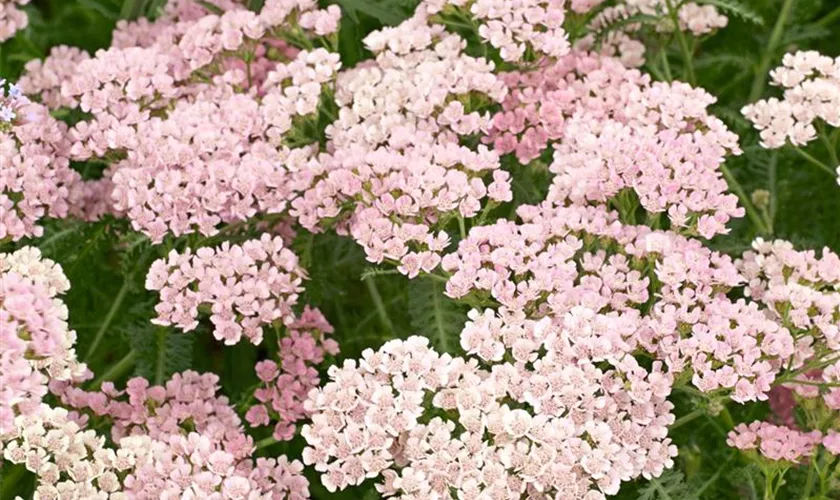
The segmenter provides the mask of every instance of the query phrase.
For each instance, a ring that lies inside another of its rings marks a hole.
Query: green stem
[[[717,479],[726,468],[732,460],[731,455],[718,469],[696,492],[696,497],[701,498],[704,491],[714,484]]]
[[[736,194],[739,198],[746,211],[748,216],[753,222],[761,234],[769,234],[769,231],[764,221],[753,205],[742,186],[732,174],[725,164],[721,166],[721,170],[730,187]]]
[[[836,21],[840,20],[840,5],[831,12],[815,23],[818,26],[824,27],[830,25]]]
[[[466,239],[466,233],[465,224],[463,216],[459,214],[458,219],[459,231],[461,239],[462,240]]]
[[[778,45],[783,35],[785,26],[791,13],[794,0],[785,0],[773,30],[765,52],[761,60],[754,79],[748,101],[753,102],[759,99],[763,94],[767,81],[767,76]]]
[[[660,52],[661,57],[662,61],[663,69],[665,76],[668,82],[672,82],[673,78],[671,70],[669,60],[668,62],[667,50],[663,47]]]
[[[706,411],[705,408],[699,408],[678,419],[670,427],[670,431],[676,429],[704,415]]]
[[[115,380],[134,367],[135,361],[137,355],[136,351],[132,350],[106,372],[95,380],[92,385],[92,389],[98,389],[103,382]]]
[[[260,450],[271,446],[280,442],[272,436],[270,436],[259,441],[255,443],[256,450]]]
[[[672,0],[666,0],[669,13],[673,23],[674,23],[674,28],[684,59],[684,71],[689,83],[692,85],[696,85],[696,78],[692,58],[692,52],[689,47],[687,39],[684,33],[680,28],[679,23],[678,10],[674,8]]]
[[[814,471],[816,467],[816,455],[811,458],[809,466],[808,472],[805,489],[802,496],[802,500],[806,500],[810,498],[810,495],[813,488],[814,480]]]
[[[840,166],[840,160],[829,136],[825,131],[823,125],[818,127],[820,133],[819,134],[820,139],[822,140],[828,151],[829,156],[831,160],[835,166]]]
[[[771,234],[774,233],[774,227],[778,205],[778,191],[777,187],[778,167],[778,152],[774,151],[771,156],[769,172],[770,196],[769,219],[769,229]]]
[[[726,425],[727,429],[731,429],[735,427],[734,421],[728,409],[724,406],[720,413],[721,418],[722,418],[725,425]]]
[[[775,500],[775,494],[773,484],[774,475],[765,473],[765,481],[764,496],[764,500]]]
[[[376,285],[374,277],[365,280],[366,285],[375,305],[378,315],[383,326],[386,330],[386,332],[390,333],[394,332],[393,325],[386,310],[380,294]]]
[[[826,359],[822,358],[816,362],[805,366],[776,378],[772,385],[776,386],[793,380],[800,375],[809,371],[823,368],[831,365],[836,362],[840,361],[840,357],[835,357]]]
[[[129,276],[125,280],[104,320],[96,334],[93,341],[88,350],[83,361],[89,361],[104,337],[105,333],[110,326],[117,312],[120,308],[127,294],[130,287],[130,281],[133,276]]]
[[[821,161],[798,147],[792,148],[802,157],[807,161],[823,170],[833,177],[835,178],[836,172],[827,165]]]

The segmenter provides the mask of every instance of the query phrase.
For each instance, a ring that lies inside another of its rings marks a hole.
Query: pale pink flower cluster
[[[213,373],[199,374],[193,370],[175,374],[162,385],[152,386],[149,381],[141,377],[132,378],[127,382],[125,390],[117,390],[112,382],[104,382],[99,391],[92,392],[81,389],[67,383],[53,383],[49,389],[60,398],[63,406],[82,413],[78,418],[79,422],[86,422],[89,415],[93,417],[105,417],[112,424],[111,437],[114,443],[127,436],[138,435],[148,436],[152,439],[166,441],[170,436],[196,432],[217,444],[237,460],[247,458],[253,449],[253,440],[244,433],[240,419],[225,397],[216,394],[219,390],[219,377]]]
[[[678,5],[679,10],[677,14],[679,21],[679,30],[688,31],[697,36],[703,35],[724,27],[728,24],[728,18],[720,13],[714,5],[700,5],[693,2],[683,2]],[[623,0],[629,14],[642,14],[658,16],[668,16],[668,0]],[[675,28],[672,23],[663,21],[658,29],[670,31]]]
[[[0,253],[0,435],[10,431],[17,415],[32,417],[42,409],[41,400],[47,393],[47,384],[52,380],[68,380],[80,375],[86,368],[77,361],[74,346],[77,334],[68,328],[68,310],[59,297],[69,289],[69,284],[59,265],[42,257],[38,248],[25,247],[11,254]]]
[[[676,449],[667,437],[667,426],[674,421],[669,401],[672,380],[656,363],[651,371],[642,368],[628,352],[623,317],[579,309],[553,323],[547,318],[540,321],[526,320],[523,314],[503,309],[498,313],[473,311],[461,337],[462,345],[479,359],[464,359],[439,354],[428,347],[428,339],[417,337],[387,342],[379,351],[366,350],[361,360],[330,368],[331,383],[311,394],[309,406],[317,412],[302,432],[310,446],[304,452],[304,462],[314,464],[328,490],[342,489],[381,476],[377,488],[383,496],[450,498],[563,498],[600,499],[617,492],[621,483],[640,476],[657,478],[672,462]],[[612,333],[612,337],[599,337],[599,333]]]
[[[134,226],[159,243],[167,233],[178,235],[198,231],[206,235],[215,234],[217,225],[250,218],[257,213],[282,213],[293,192],[293,181],[285,165],[305,121],[317,118],[323,90],[332,84],[340,64],[338,55],[319,48],[299,53],[284,41],[291,36],[300,43],[335,35],[340,15],[337,5],[319,11],[315,2],[270,0],[259,13],[249,12],[241,2],[226,2],[218,7],[228,10],[221,15],[210,15],[205,8],[193,2],[174,2],[156,22],[122,23],[113,47],[90,56],[76,49],[57,47],[44,62],[31,62],[23,79],[24,91],[43,101],[49,108],[74,107],[93,115],[70,128],[62,155],[82,161],[100,157],[111,164],[100,180],[77,184],[70,209],[73,215],[92,220],[106,213],[128,217]],[[63,205],[59,202],[48,205],[61,216]]]
[[[708,114],[707,109],[716,99],[702,89],[695,89],[684,83],[675,82],[671,84],[657,83],[643,89],[635,99],[631,98],[623,118],[601,120],[582,112],[566,124],[563,139],[554,147],[554,160],[549,169],[556,174],[548,198],[559,203],[605,203],[624,190],[633,190],[642,206],[649,214],[667,214],[672,230],[696,233],[705,238],[728,233],[726,223],[732,218],[742,217],[745,211],[738,206],[738,197],[728,193],[728,186],[719,169],[728,154],[741,154],[737,136],[728,130],[721,120]]]
[[[725,225],[731,218],[744,216],[735,195],[727,194],[728,187],[719,170],[728,154],[741,154],[737,137],[718,119],[708,114],[707,109],[716,99],[703,90],[679,83],[651,83],[649,77],[628,69],[613,59],[575,51],[540,71],[507,73],[500,76],[510,90],[501,111],[493,117],[492,128],[486,138],[499,154],[514,153],[520,162],[526,163],[540,157],[549,146],[553,145],[554,159],[549,168],[555,175],[548,199],[561,204],[604,203],[631,189],[649,214],[667,213],[672,228],[698,233],[707,238],[727,232]]]
[[[816,352],[840,353],[840,323],[836,320],[840,314],[840,256],[825,247],[820,257],[814,250],[801,251],[795,250],[792,244],[784,240],[766,241],[759,238],[753,242],[752,250],[746,252],[735,264],[748,281],[746,294],[754,300],[764,304],[776,320],[791,329],[797,338],[797,356],[792,365],[793,369],[800,366]]]
[[[299,265],[297,256],[284,245],[281,237],[265,234],[258,240],[250,240],[236,246],[226,242],[217,248],[204,247],[194,251],[188,248],[182,253],[172,250],[166,258],[153,262],[146,279],[146,288],[160,293],[160,301],[155,307],[157,316],[152,323],[168,326],[173,325],[186,332],[198,327],[200,313],[209,312],[215,338],[229,345],[237,344],[243,335],[252,343],[259,344],[263,337],[262,325],[280,320],[287,324],[295,320],[292,308],[297,302],[305,272]]]
[[[44,229],[37,223],[44,217],[66,217],[81,182],[81,176],[70,167],[67,127],[49,114],[49,110],[40,104],[24,102],[12,109],[15,115],[9,124],[0,122],[0,241],[8,239],[16,241],[24,237],[39,237]]]
[[[569,50],[568,36],[563,27],[566,15],[566,0],[480,0],[473,2],[462,0],[425,0],[422,5],[431,14],[445,13],[453,7],[464,11],[465,16],[474,18],[478,24],[478,33],[482,40],[498,50],[502,59],[509,62],[515,62],[535,58],[539,59],[543,56],[558,57],[565,55]]]
[[[513,310],[523,310],[532,315],[557,317],[580,305],[606,314],[609,310],[635,314],[653,297],[657,298],[648,313],[640,317],[635,334],[642,346],[665,362],[670,369],[679,372],[687,368],[693,371],[693,383],[704,392],[725,391],[738,402],[765,400],[776,375],[794,352],[794,342],[790,332],[765,316],[755,303],[729,300],[724,293],[744,282],[730,258],[704,247],[699,241],[688,239],[671,232],[653,231],[645,226],[623,226],[617,220],[617,215],[598,207],[525,207],[518,211],[524,222],[500,221],[493,225],[475,227],[459,245],[458,251],[443,258],[443,269],[452,273],[446,286],[446,294],[456,299],[471,294],[489,298]]]
[[[800,462],[813,454],[817,446],[821,444],[824,435],[819,431],[805,432],[786,427],[778,426],[765,422],[754,422],[750,424],[740,424],[728,434],[727,445],[742,450],[755,450],[761,456],[773,461]]]
[[[154,45],[160,37],[165,36],[180,23],[185,26],[213,13],[206,6],[193,0],[169,0],[165,5],[161,14],[153,22],[145,18],[140,18],[135,21],[119,20],[112,36],[112,47],[125,48],[134,46],[147,47]],[[211,4],[225,11],[244,8],[243,2],[236,0],[214,0]]]
[[[36,414],[16,416],[11,429],[0,432],[0,448],[4,459],[14,464],[22,464],[37,477],[34,498],[47,499],[81,498],[96,500],[126,500],[131,497],[122,492],[121,476],[135,467],[135,458],[130,451],[123,450],[115,451],[105,446],[105,438],[96,434],[94,430],[84,430],[72,419],[67,410],[42,405]]]
[[[130,138],[133,142],[128,159],[116,165],[113,175],[113,197],[117,208],[126,212],[134,228],[145,233],[155,242],[160,242],[168,233],[178,236],[196,231],[206,235],[214,235],[220,223],[247,219],[255,214],[258,196],[272,187],[283,189],[286,173],[274,165],[278,154],[264,143],[251,144],[251,134],[260,134],[262,127],[258,103],[248,95],[232,94],[225,97],[210,96],[195,102],[184,102],[173,110],[165,120],[154,118],[139,125],[137,135]]]
[[[216,234],[218,224],[245,220],[259,213],[281,213],[295,190],[295,161],[287,159],[295,153],[282,143],[297,119],[313,115],[317,110],[323,86],[333,78],[340,65],[337,55],[318,48],[311,52],[301,52],[292,63],[278,65],[267,77],[264,96],[261,101],[249,95],[233,93],[231,87],[201,94],[193,100],[180,102],[164,119],[155,118],[138,124],[136,136],[127,129],[126,139],[130,141],[127,160],[117,164],[113,176],[113,197],[116,209],[126,212],[134,227],[158,242],[167,234],[180,235],[198,231],[206,236]]]
[[[605,2],[607,0],[570,0],[569,5],[569,9],[577,13],[585,13],[591,10]]]
[[[78,101],[71,96],[62,94],[61,89],[63,83],[72,79],[77,73],[79,64],[91,58],[86,52],[76,47],[62,46],[57,46],[52,48],[45,60],[33,59],[26,63],[24,72],[18,83],[24,93],[31,96],[37,96],[40,102],[52,110],[63,108],[73,108],[78,106]]]
[[[484,140],[493,143],[494,149],[500,154],[514,153],[520,162],[527,163],[539,157],[548,145],[563,138],[567,120],[579,113],[586,113],[595,119],[620,118],[635,95],[638,99],[639,90],[649,86],[650,78],[636,70],[629,70],[615,59],[577,51],[553,61],[545,61],[537,71],[515,71],[498,75],[509,91],[502,104],[502,110],[493,116],[492,127]]]
[[[256,372],[263,385],[255,391],[254,397],[259,403],[252,406],[245,415],[245,419],[253,426],[264,426],[276,422],[274,426],[273,437],[279,441],[290,440],[295,436],[296,423],[310,416],[304,406],[304,401],[311,390],[319,385],[320,377],[316,366],[322,363],[326,355],[337,355],[339,345],[333,340],[326,337],[335,331],[320,311],[306,306],[300,317],[286,327],[287,332],[279,341],[279,363],[269,359],[258,362],[255,367]]]
[[[512,200],[509,175],[499,169],[499,157],[485,146],[472,149],[459,143],[459,137],[477,133],[486,126],[488,117],[468,108],[469,98],[497,100],[503,96],[503,85],[494,77],[492,63],[463,54],[467,42],[455,35],[445,33],[442,26],[430,24],[423,10],[397,27],[372,33],[364,40],[377,59],[342,73],[337,80],[335,99],[340,107],[337,120],[326,128],[330,151],[306,162],[311,186],[291,203],[291,212],[305,228],[313,231],[338,222],[338,231],[349,233],[365,250],[369,261],[377,263],[387,260],[399,263],[399,271],[411,277],[434,270],[450,240],[444,228],[455,219],[475,217],[485,204]]]
[[[825,357],[832,358],[827,361],[823,358],[816,359],[812,358],[808,361],[819,361],[825,368],[812,370],[798,375],[795,379],[785,383],[782,388],[791,392],[792,404],[790,400],[786,401],[793,406],[805,399],[821,398],[826,408],[830,410],[840,410],[840,372],[840,358],[833,353]],[[787,411],[792,411],[791,407],[783,409]]]
[[[150,440],[144,437],[125,437],[120,443],[120,450],[129,453],[137,463],[124,480],[125,490],[129,498],[147,499],[168,498],[204,498],[226,500],[257,500],[264,499],[301,500],[309,498],[308,481],[302,474],[303,466],[299,461],[290,461],[284,456],[277,458],[261,458],[237,461],[232,455],[219,448],[218,444],[197,432],[186,435],[174,435],[163,441]]]
[[[826,450],[830,453],[836,456],[840,456],[840,432],[829,430],[825,435],[823,439],[823,445]]]
[[[833,127],[840,127],[840,57],[832,58],[813,51],[801,51],[794,53],[788,53],[783,57],[782,65],[771,72],[772,83],[784,89],[784,95],[781,100],[775,97],[759,101],[744,107],[741,111],[760,133],[762,146],[769,149],[779,148],[788,143],[801,147],[815,139],[818,133],[815,123],[823,122]]]
[[[600,37],[600,52],[604,55],[618,57],[627,67],[641,67],[645,61],[645,45],[634,37],[645,25],[639,22],[626,22],[628,18],[640,15],[654,16],[660,18],[653,28],[660,32],[671,32],[675,29],[666,0],[625,0],[602,10],[590,20],[588,27],[594,33],[586,36],[576,42],[575,48],[582,50],[593,50],[597,39],[596,34]],[[726,27],[729,19],[713,5],[703,5],[693,2],[685,2],[674,2],[674,8],[677,8],[677,29],[688,32],[698,37]],[[618,23],[622,23],[617,29],[610,26]]]
[[[67,407],[81,413],[70,417],[82,424],[90,417],[111,423],[111,439],[120,446],[116,450],[116,458],[129,466],[128,474],[120,473],[123,485],[120,490],[131,498],[144,499],[206,495],[218,499],[308,498],[308,482],[302,475],[302,463],[290,462],[283,456],[276,459],[251,459],[255,448],[252,438],[245,433],[240,418],[225,396],[219,395],[219,377],[212,373],[204,374],[189,371],[176,374],[162,386],[153,386],[145,379],[138,377],[129,380],[124,391],[117,390],[111,382],[103,383],[100,391],[88,392],[66,383],[53,383],[51,389]]]
[[[28,16],[24,11],[19,9],[19,6],[28,4],[30,0],[2,0],[0,3],[0,43],[12,38],[16,32],[25,29],[28,25],[29,21]]]
[[[219,441],[203,433],[188,432],[177,426],[160,430],[157,440],[142,433],[143,417],[135,412],[131,417],[138,433],[119,439],[115,448],[106,447],[104,437],[89,429],[83,429],[67,410],[44,405],[37,414],[17,416],[12,431],[0,433],[0,451],[5,459],[16,464],[22,464],[39,478],[34,497],[43,499],[74,498],[108,500],[208,497],[229,500],[276,498],[294,500],[308,499],[308,482],[302,474],[303,464],[283,458],[239,459]],[[171,411],[186,423],[196,424],[190,412],[198,410],[197,417],[201,417],[202,394],[191,393],[185,385],[179,390],[182,403],[179,407],[165,405],[157,410],[165,415]],[[143,402],[149,406],[159,402],[153,395]],[[228,422],[220,426],[228,432],[237,432]],[[147,397],[134,390],[131,398]],[[192,404],[188,409],[183,406],[185,400]],[[250,447],[243,455],[251,455]]]
[[[572,49],[585,52],[597,50],[600,55],[615,58],[628,68],[638,68],[645,64],[646,45],[634,37],[635,33],[642,29],[643,25],[639,23],[629,23],[626,19],[632,16],[624,5],[609,6],[603,9],[591,19],[587,27],[592,33],[576,40]],[[621,28],[617,29],[610,26],[621,22]]]
[[[838,359],[836,363],[828,366],[822,371],[822,381],[829,385],[823,396],[824,402],[829,409],[840,411],[840,359]],[[800,384],[795,387],[802,387]]]

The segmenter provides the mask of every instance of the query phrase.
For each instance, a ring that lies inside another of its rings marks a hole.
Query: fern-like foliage
[[[409,315],[414,333],[428,337],[435,348],[440,352],[455,354],[461,352],[459,335],[466,320],[466,312],[464,307],[444,295],[444,282],[429,277],[412,281],[409,292]]]
[[[191,368],[192,364],[193,345],[195,338],[195,333],[188,333],[178,332],[170,328],[160,327],[147,322],[137,321],[124,333],[136,355],[136,375],[143,376],[155,384],[164,383],[172,374]]]
[[[665,472],[660,478],[652,478],[647,485],[640,489],[638,493],[638,500],[699,500],[699,497],[694,493],[694,489],[685,480],[683,473],[673,470]]]
[[[739,0],[692,0],[694,3],[712,5],[725,13],[731,14],[739,17],[743,19],[759,25],[764,25],[764,20],[759,13],[747,4]]]

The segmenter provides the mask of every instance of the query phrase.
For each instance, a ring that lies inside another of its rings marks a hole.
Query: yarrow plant
[[[322,2],[311,0],[154,0],[33,2],[0,1],[0,499],[116,499],[300,500],[311,498],[763,500],[840,498],[840,101],[840,9],[816,0],[442,0]]]

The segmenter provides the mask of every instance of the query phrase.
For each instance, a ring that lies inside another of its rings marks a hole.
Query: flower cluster
[[[826,450],[830,453],[836,456],[840,456],[840,432],[829,430],[825,435],[823,439],[823,445]]]
[[[21,415],[15,418],[12,428],[0,433],[0,448],[5,459],[14,464],[22,464],[39,479],[35,491],[35,498],[45,499],[74,498],[123,500],[129,498],[122,491],[120,476],[131,470],[136,463],[133,454],[124,450],[115,451],[105,446],[105,438],[97,435],[95,431],[82,429],[70,416],[67,410],[42,405],[36,415]]]
[[[255,448],[252,438],[245,433],[240,418],[224,396],[219,395],[219,377],[213,373],[204,374],[189,371],[173,375],[163,386],[153,386],[145,378],[137,377],[129,380],[124,391],[117,390],[111,382],[105,382],[99,391],[85,391],[69,383],[53,381],[50,388],[65,406],[79,413],[66,416],[74,420],[65,427],[78,432],[77,423],[108,421],[111,426],[111,438],[118,446],[115,451],[103,450],[92,455],[108,460],[104,471],[88,477],[92,480],[108,474],[110,493],[115,495],[124,494],[131,498],[154,498],[158,495],[219,495],[219,499],[272,498],[295,500],[308,498],[308,483],[302,474],[302,464],[282,456],[276,459],[251,459]],[[102,445],[104,439],[84,430],[85,441]],[[113,482],[108,473],[108,466],[117,468],[122,484]],[[68,471],[73,481],[80,482],[73,471]],[[27,462],[27,467],[34,472],[41,473]]]
[[[506,307],[538,316],[559,316],[580,305],[605,313],[610,311],[635,312],[655,297],[654,305],[640,321],[635,334],[642,346],[659,357],[673,370],[692,369],[694,384],[705,393],[725,389],[735,401],[764,400],[776,375],[794,352],[794,343],[790,331],[766,317],[756,304],[729,300],[724,293],[744,282],[730,258],[703,247],[698,240],[690,240],[671,232],[653,231],[645,226],[626,226],[617,222],[617,215],[598,207],[524,207],[519,211],[524,223],[500,221],[492,225],[475,227],[459,245],[458,251],[443,258],[443,268],[451,273],[445,292],[455,299],[471,294],[490,298]]]
[[[51,108],[77,108],[88,115],[67,132],[61,155],[79,161],[102,159],[111,164],[100,180],[77,184],[70,209],[75,216],[94,220],[107,212],[130,219],[134,227],[160,242],[166,234],[179,235],[198,231],[206,235],[215,234],[218,225],[252,217],[258,213],[282,213],[294,191],[296,149],[302,132],[317,118],[323,92],[331,86],[339,67],[338,54],[314,47],[311,41],[335,37],[340,11],[336,6],[319,11],[315,2],[304,0],[291,2],[271,0],[256,14],[237,2],[224,2],[220,16],[191,1],[172,2],[159,20],[121,23],[112,48],[98,51],[93,57],[69,47],[56,47],[45,61],[30,62],[22,79],[22,89]],[[59,217],[66,211],[62,203],[49,204]],[[291,43],[309,48],[302,52]]]
[[[204,434],[171,429],[154,439],[141,433],[121,438],[114,449],[107,447],[105,438],[96,434],[95,430],[81,428],[66,409],[42,406],[36,416],[17,416],[10,432],[3,432],[0,447],[4,458],[15,464],[22,464],[38,477],[35,498],[85,498],[106,500],[213,497],[226,500],[271,498],[298,500],[308,498],[308,482],[302,474],[302,464],[296,461],[290,462],[284,457],[276,459],[239,459],[221,446],[219,442]],[[193,403],[189,411],[196,410],[202,401],[186,389],[181,396]],[[180,410],[163,406],[159,411]],[[142,419],[132,422],[142,425]]]
[[[0,436],[10,431],[16,416],[21,415],[33,418],[42,409],[41,402],[47,391],[47,384],[52,380],[68,380],[81,374],[86,368],[76,360],[74,346],[77,334],[69,328],[67,322],[68,310],[58,297],[69,289],[69,284],[60,267],[50,260],[42,259],[39,250],[28,246],[10,254],[0,254],[0,348]]]
[[[25,29],[28,25],[29,20],[27,14],[17,7],[28,4],[30,0],[3,0],[0,4],[0,43],[12,38],[16,32]]]
[[[125,491],[129,498],[198,498],[203,497],[230,500],[267,498],[289,500],[301,500],[309,498],[308,481],[302,474],[303,466],[299,461],[290,461],[285,457],[238,461],[231,455],[218,447],[217,443],[198,433],[191,433],[184,436],[176,435],[163,442],[145,438],[124,438],[120,443],[120,451],[124,451],[134,458],[136,465],[124,480]]]
[[[822,433],[818,431],[804,432],[786,427],[778,426],[764,422],[754,422],[750,424],[740,424],[728,434],[727,444],[741,450],[756,450],[762,456],[770,460],[777,461],[797,462],[812,455],[816,447],[820,445],[823,439]]]
[[[581,307],[554,324],[547,318],[536,322],[510,310],[472,312],[461,336],[462,347],[479,359],[465,359],[438,354],[428,346],[428,339],[417,337],[389,342],[376,352],[368,349],[359,362],[349,361],[330,369],[331,382],[311,395],[308,405],[317,412],[302,432],[311,447],[304,450],[304,461],[314,464],[328,490],[355,485],[370,477],[383,477],[377,488],[384,496],[407,496],[462,497],[512,498],[524,494],[537,498],[600,498],[617,493],[620,483],[642,475],[655,478],[671,463],[676,451],[667,437],[667,426],[674,421],[668,401],[672,379],[657,364],[649,372],[628,355],[630,345],[623,339],[633,318],[599,314]],[[490,368],[479,368],[480,359]],[[431,400],[431,410],[423,405]],[[612,337],[598,337],[609,332]]]
[[[15,241],[28,236],[40,236],[44,230],[38,223],[43,217],[66,217],[74,200],[78,195],[82,177],[70,167],[67,126],[52,117],[44,106],[29,102],[20,95],[20,91],[13,85],[10,89],[8,97],[0,93],[3,117],[0,123],[0,241],[10,239]],[[6,82],[0,82],[1,90]]]
[[[780,148],[788,142],[795,146],[803,146],[817,138],[819,121],[834,127],[840,127],[840,57],[832,58],[813,51],[787,53],[782,60],[783,65],[771,72],[772,83],[784,89],[784,95],[781,100],[774,97],[745,106],[742,111],[745,117],[759,130],[763,146],[770,149]]]
[[[727,26],[728,18],[713,5],[703,5],[689,1],[668,3],[668,0],[623,0],[598,12],[589,22],[588,27],[593,33],[577,41],[574,47],[584,50],[591,50],[596,44],[597,37],[601,37],[600,42],[600,50],[603,55],[618,57],[627,67],[641,67],[644,63],[645,45],[633,37],[646,25],[642,22],[627,22],[630,18],[649,16],[659,18],[653,27],[660,32],[687,31],[696,36],[702,36]],[[589,0],[582,3],[602,3]]]
[[[63,108],[74,108],[78,106],[78,101],[71,96],[62,94],[62,83],[71,80],[78,70],[78,65],[90,58],[87,52],[75,47],[57,46],[52,48],[46,60],[34,59],[27,62],[24,73],[17,84],[26,95],[37,96],[40,102],[52,110]]]
[[[494,116],[490,133],[485,137],[498,153],[514,153],[520,162],[526,163],[540,157],[549,145],[553,145],[554,159],[549,168],[555,175],[549,199],[561,204],[605,203],[627,190],[632,190],[648,214],[667,213],[672,228],[697,232],[707,238],[727,232],[725,225],[731,218],[743,216],[743,210],[737,206],[737,197],[727,193],[727,185],[719,169],[728,154],[741,154],[737,137],[718,119],[708,114],[707,109],[716,99],[703,90],[680,83],[654,83],[637,71],[627,69],[616,60],[575,51],[540,71],[507,73],[501,76],[510,90],[503,104],[503,110]]]
[[[336,224],[364,247],[369,261],[377,263],[387,260],[398,262],[400,271],[410,277],[435,268],[450,240],[444,226],[456,218],[472,218],[480,212],[482,199],[488,203],[508,201],[512,198],[509,175],[499,169],[499,157],[482,144],[474,150],[460,143],[459,138],[480,132],[489,117],[469,108],[470,100],[500,100],[505,90],[494,76],[492,63],[463,54],[467,43],[457,35],[446,33],[441,25],[431,24],[422,8],[415,16],[397,27],[372,33],[364,40],[377,59],[342,73],[337,80],[335,100],[340,107],[337,120],[326,128],[331,151],[309,162],[310,187],[292,202],[292,213],[306,229],[319,230],[319,224]]]
[[[650,78],[636,70],[628,69],[615,59],[577,51],[573,52],[550,63],[546,60],[537,71],[516,71],[503,73],[498,76],[509,90],[502,104],[502,110],[492,117],[492,127],[484,140],[493,144],[494,150],[500,154],[514,153],[520,162],[527,163],[539,157],[548,145],[563,138],[566,128],[566,122],[576,114],[586,114],[596,119],[621,118],[631,99],[638,96],[641,89],[650,85]]]
[[[201,374],[191,371],[175,374],[162,386],[151,386],[148,380],[138,376],[129,380],[124,391],[117,390],[112,382],[104,382],[99,391],[89,392],[67,383],[53,383],[49,389],[60,398],[64,406],[84,413],[78,417],[80,422],[88,421],[88,413],[93,419],[105,417],[112,423],[111,437],[114,442],[131,435],[144,435],[156,440],[166,441],[170,436],[196,432],[218,444],[224,451],[236,459],[248,458],[253,446],[252,439],[244,434],[239,418],[224,396],[217,396],[219,377],[213,373]]]
[[[808,373],[789,381],[788,385],[801,397],[812,398],[822,396],[828,408],[840,409],[840,388],[830,388],[821,394],[819,388],[810,384],[822,382],[829,385],[840,382],[840,362],[832,363],[840,352],[840,257],[826,247],[819,258],[815,251],[796,251],[791,243],[780,240],[769,242],[758,238],[753,244],[753,249],[745,253],[736,264],[748,281],[746,292],[752,299],[766,306],[767,311],[778,322],[790,329],[794,335],[796,351],[787,363],[789,369],[799,369],[803,366],[817,364],[825,369],[814,373],[816,380],[810,380]]]
[[[287,334],[279,340],[279,363],[272,360],[264,360],[257,363],[255,370],[263,385],[255,391],[254,396],[258,403],[250,407],[244,418],[253,426],[263,426],[275,422],[273,436],[277,440],[291,440],[295,433],[295,424],[309,415],[303,403],[311,390],[319,385],[320,379],[316,366],[322,363],[326,355],[337,355],[339,345],[333,340],[325,337],[333,332],[333,328],[319,310],[312,309],[307,306],[301,316],[287,326]]]
[[[280,320],[288,324],[294,320],[292,306],[296,304],[305,274],[298,264],[298,257],[285,247],[281,237],[265,233],[259,240],[249,240],[240,245],[230,245],[227,241],[217,248],[188,249],[183,253],[172,250],[166,258],[153,262],[146,279],[146,288],[159,292],[161,300],[155,308],[158,315],[152,322],[164,326],[174,325],[187,333],[198,326],[200,312],[209,311],[214,337],[230,345],[238,343],[243,335],[252,343],[259,344],[263,337],[262,325]]]
[[[529,0],[514,2],[499,0],[468,2],[464,0],[427,0],[422,4],[429,14],[449,14],[453,11],[463,11],[461,15],[477,24],[477,31],[482,40],[499,51],[501,58],[506,61],[515,62],[528,58],[559,57],[568,52],[569,48],[568,36],[563,28],[566,7],[563,0]]]
[[[808,344],[815,342],[820,346],[801,347],[812,352],[815,347],[840,352],[840,326],[837,321],[840,311],[840,257],[826,247],[819,258],[814,250],[797,251],[791,243],[782,240],[768,241],[759,238],[753,242],[752,250],[746,252],[735,264],[747,280],[747,293],[752,299],[764,304],[777,319],[799,332],[807,332],[810,337]]]
[[[728,154],[740,154],[737,136],[728,130],[721,120],[709,115],[706,108],[716,100],[702,89],[695,89],[684,83],[675,82],[671,84],[656,83],[642,90],[637,100],[631,98],[623,120],[599,120],[582,114],[573,118],[566,126],[564,139],[556,146],[551,171],[556,174],[549,197],[557,202],[604,203],[624,190],[633,190],[641,205],[649,214],[667,213],[671,228],[678,231],[695,231],[705,238],[727,233],[726,223],[732,218],[743,217],[744,210],[738,207],[738,197],[728,193],[728,187],[719,169]]]

